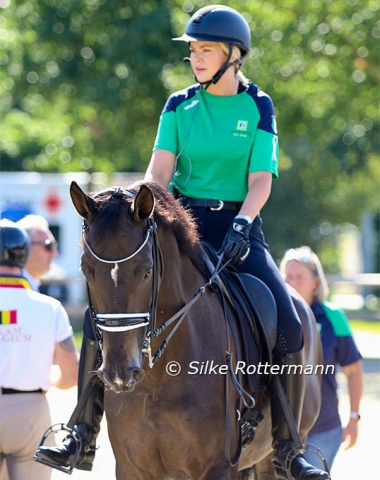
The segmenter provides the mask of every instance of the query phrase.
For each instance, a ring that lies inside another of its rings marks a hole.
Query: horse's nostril
[[[144,375],[144,371],[140,368],[134,368],[131,373],[131,380],[137,383],[142,379]]]

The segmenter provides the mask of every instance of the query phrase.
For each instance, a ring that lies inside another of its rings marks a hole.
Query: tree
[[[169,48],[171,35],[170,14],[166,2],[130,0],[126,2],[94,0],[79,2],[72,0],[63,3],[59,0],[34,2],[25,2],[19,0],[8,4],[2,19],[2,106],[3,128],[1,144],[2,170],[74,171],[78,170],[105,171],[142,170],[150,156],[159,114],[167,94],[159,80],[163,57]]]

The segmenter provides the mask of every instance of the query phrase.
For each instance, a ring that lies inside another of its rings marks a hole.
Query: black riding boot
[[[306,460],[302,453],[296,450],[289,428],[286,421],[282,405],[276,388],[272,384],[270,389],[271,403],[272,429],[274,456],[273,462],[275,467],[276,475],[277,480],[326,480],[330,479],[330,474],[309,464]],[[287,397],[297,430],[299,431],[305,388],[304,383],[304,373],[295,373],[304,367],[303,352],[301,351],[294,354],[288,354],[282,362],[277,362],[280,368],[286,364],[291,368],[284,368],[282,373],[280,379],[284,392]],[[287,469],[290,469],[291,476],[287,476]],[[294,368],[300,365],[297,369]]]
[[[95,375],[96,370],[99,364],[101,355],[97,340],[88,339],[84,334],[82,343],[79,366],[78,383],[78,402],[88,382],[91,382],[92,386],[91,391],[82,409],[79,413],[74,428],[77,436],[81,438],[82,444],[77,461],[74,467],[78,469],[88,471],[92,470],[93,463],[96,449],[96,440],[100,430],[100,423],[102,419],[104,410],[103,404],[104,390],[103,385]],[[69,434],[60,445],[52,447],[40,446],[35,455],[46,461],[51,467],[58,466],[69,467],[71,464],[77,449],[77,441],[72,434]]]

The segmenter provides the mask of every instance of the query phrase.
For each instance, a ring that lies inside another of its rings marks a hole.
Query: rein
[[[205,292],[207,288],[213,284],[216,278],[225,267],[225,264],[220,268],[221,260],[220,260],[214,272],[206,283],[198,289],[193,298],[189,302],[158,328],[148,333],[145,340],[143,352],[148,356],[149,365],[152,369],[157,359],[161,357],[172,337],[181,324],[186,315],[191,308]],[[177,323],[161,344],[154,355],[152,355],[150,344],[151,338],[156,338],[168,328],[175,320]]]

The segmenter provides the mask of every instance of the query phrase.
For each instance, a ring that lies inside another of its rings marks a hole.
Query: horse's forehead
[[[108,199],[94,197],[97,213],[94,217],[88,234],[92,241],[101,241],[108,239],[111,234],[112,238],[125,237],[127,236],[132,239],[136,236],[138,239],[141,235],[141,231],[134,215],[132,206],[133,198],[119,196],[115,198],[111,195]]]

